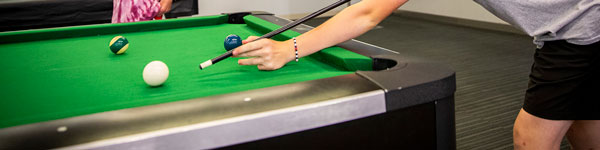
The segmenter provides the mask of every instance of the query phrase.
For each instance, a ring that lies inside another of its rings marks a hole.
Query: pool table
[[[225,14],[119,24],[102,24],[7,32],[0,33],[0,84],[0,149],[58,148],[77,149],[224,149],[321,148],[385,148],[390,146],[408,148],[431,149],[455,149],[454,105],[455,73],[443,64],[416,57],[402,55],[390,50],[355,40],[351,40],[292,62],[275,71],[260,71],[254,66],[241,66],[236,63],[239,58],[229,58],[201,71],[197,66],[202,62],[224,53],[223,40],[230,33],[246,37],[252,35],[259,36],[291,22],[265,12]],[[142,78],[142,71],[145,65],[154,59],[166,62],[170,72],[168,79],[162,86],[152,87],[145,84]],[[130,42],[129,48],[123,55],[115,55],[109,50],[108,42],[117,35],[125,36]],[[274,40],[286,40],[312,29],[304,24],[273,37]]]

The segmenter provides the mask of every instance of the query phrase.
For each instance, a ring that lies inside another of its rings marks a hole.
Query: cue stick
[[[287,24],[276,30],[270,32],[262,36],[255,40],[251,41],[251,42],[266,38],[270,38],[276,35],[292,28],[304,22],[309,19],[313,18],[326,12],[341,5],[350,1],[351,0],[341,0],[337,2],[325,7],[302,18]],[[227,58],[231,57],[232,55],[233,50],[231,50],[226,52],[226,53],[219,56],[210,60],[204,62],[199,65],[200,70]]]

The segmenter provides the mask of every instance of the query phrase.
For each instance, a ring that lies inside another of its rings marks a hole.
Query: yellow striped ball
[[[109,46],[111,51],[116,54],[121,54],[125,53],[125,52],[129,46],[128,40],[125,37],[121,36],[116,36],[110,41]]]

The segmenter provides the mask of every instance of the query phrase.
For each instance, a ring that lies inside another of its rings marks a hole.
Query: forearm
[[[321,25],[314,29],[297,37],[298,53],[300,57],[306,56],[318,51],[358,36],[366,32],[375,26],[396,9],[408,0],[363,0],[352,6],[345,9],[341,12]],[[288,40],[283,42],[279,42],[268,39],[255,40],[260,37],[252,36],[243,41],[243,45],[233,50],[232,55],[235,57],[248,57],[250,58],[237,60],[239,65],[257,65],[258,69],[263,70],[275,70],[280,68],[287,63],[295,58],[293,40]]]
[[[345,9],[321,25],[306,33],[296,38],[297,39],[300,57],[306,56],[325,48],[329,47],[342,42],[356,37],[366,32],[374,27],[396,9],[408,0],[364,0]]]

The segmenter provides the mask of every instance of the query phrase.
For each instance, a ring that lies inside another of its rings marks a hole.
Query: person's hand
[[[241,42],[244,44],[233,50],[233,57],[249,57],[251,58],[237,60],[239,65],[257,65],[259,70],[276,70],[280,68],[290,61],[295,59],[295,53],[294,49],[293,44],[290,40],[282,42],[276,41],[269,39],[262,39],[257,41],[251,42],[252,41],[260,37],[255,36],[251,36]]]
[[[170,11],[171,10],[172,0],[160,0],[160,8],[158,14],[157,13],[156,17],[162,17],[164,13],[166,13]]]

